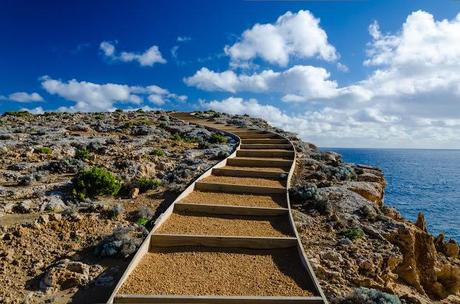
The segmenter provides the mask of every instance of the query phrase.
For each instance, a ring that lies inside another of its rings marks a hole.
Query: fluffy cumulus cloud
[[[239,114],[245,113],[265,118],[275,125],[298,133],[304,138],[325,146],[351,146],[424,147],[460,147],[460,72],[460,14],[450,20],[437,20],[432,14],[422,11],[410,13],[398,32],[386,33],[381,30],[378,21],[368,26],[371,39],[367,46],[366,57],[363,64],[373,70],[367,78],[347,86],[340,86],[332,80],[325,69],[310,67],[309,80],[301,73],[292,73],[291,68],[278,72],[269,70],[250,75],[240,74],[228,71],[219,74],[203,68],[185,81],[189,84],[207,90],[227,91],[233,93],[246,91],[268,93],[281,93],[280,98],[289,103],[305,103],[289,106],[290,112],[284,112],[272,105],[264,105],[255,100],[245,100],[235,97],[218,101],[203,102],[203,107]]]
[[[233,62],[242,62],[249,61],[258,57],[270,63],[285,66],[288,64],[291,57],[306,58],[317,57],[329,61],[333,61],[337,59],[338,55],[335,48],[328,41],[327,33],[319,25],[319,19],[316,18],[308,11],[301,10],[296,13],[288,12],[278,18],[274,24],[257,24],[244,32],[238,42],[232,45],[225,47],[225,51],[230,57]]]
[[[89,112],[92,111],[110,111],[115,109],[115,104],[120,103],[134,105],[138,107],[144,105],[145,99],[149,102],[157,106],[161,106],[170,101],[186,101],[187,97],[183,95],[177,95],[167,90],[155,85],[147,86],[131,86],[123,84],[116,84],[110,83],[104,84],[100,84],[84,81],[79,81],[74,79],[64,82],[46,76],[42,78],[42,87],[50,94],[59,96],[67,100],[75,102],[71,107],[64,107],[60,110]]]
[[[118,54],[115,47],[113,43],[106,41],[100,42],[100,48],[104,55],[114,61],[131,62],[136,61],[142,66],[147,66],[152,67],[155,63],[159,63],[163,64],[167,62],[162,56],[158,46],[154,45],[149,48],[141,53],[128,52],[124,51]]]
[[[0,100],[8,100],[21,103],[37,102],[41,102],[44,101],[43,97],[37,93],[35,92],[31,93],[23,92],[16,92],[14,93],[13,93],[8,96],[0,96]]]
[[[259,73],[247,74],[237,74],[233,71],[229,70],[222,72],[215,72],[205,68],[200,69],[192,76],[184,79],[185,83],[190,86],[194,86],[207,91],[221,91],[234,93],[241,92],[256,92],[263,93],[275,92],[283,94],[282,101],[299,102],[317,98],[329,98],[337,95],[337,82],[329,80],[330,74],[323,68],[308,66],[297,65],[281,72],[276,72],[272,70],[265,70]]]

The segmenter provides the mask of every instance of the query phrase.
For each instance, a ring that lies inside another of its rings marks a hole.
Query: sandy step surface
[[[194,191],[187,196],[181,201],[182,203],[205,204],[227,205],[257,207],[276,208],[280,207],[285,208],[287,207],[286,200],[286,195],[279,194],[267,195],[234,194],[232,193],[208,192]]]
[[[169,248],[155,248],[144,257],[120,289],[119,294],[181,295],[260,296],[311,296],[311,284],[306,276],[297,252],[295,248],[267,250],[232,249],[204,248],[200,247],[173,247]]]
[[[274,179],[260,178],[244,177],[222,176],[214,176],[212,175],[200,181],[210,183],[236,184],[237,185],[257,186],[274,187],[285,187],[286,185],[285,181]]]
[[[249,167],[241,166],[224,166],[223,169],[227,169],[244,170],[252,171],[269,172],[276,172],[281,174],[285,173],[286,174],[290,173],[285,169],[283,168],[271,167],[253,167],[247,166]]]
[[[288,215],[283,215],[266,217],[268,216],[246,216],[224,215],[213,215],[202,213],[197,213],[175,212],[171,216],[157,231],[157,233],[164,234],[208,235],[239,236],[279,237],[292,236],[294,235],[290,225]]]

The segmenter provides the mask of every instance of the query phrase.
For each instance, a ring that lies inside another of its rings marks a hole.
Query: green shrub
[[[90,151],[85,148],[81,149],[78,149],[75,154],[75,158],[80,160],[85,161],[89,159],[91,155],[90,156]]]
[[[225,136],[221,134],[215,133],[214,135],[213,133],[210,139],[210,142],[213,143],[227,143],[227,137],[225,137]]]
[[[116,195],[119,191],[121,187],[120,181],[110,172],[103,168],[93,167],[88,169],[82,170],[78,173],[74,181],[72,193],[76,198],[82,200],[88,197],[92,198],[98,195]]]
[[[150,153],[150,155],[158,156],[162,157],[165,156],[165,152],[163,150],[159,149],[155,148],[157,149],[153,149]]]
[[[354,241],[358,239],[360,239],[364,237],[364,232],[359,228],[351,228],[342,232],[341,234],[351,240]]]
[[[144,113],[146,112],[142,109],[139,109],[135,111],[138,113]]]
[[[9,111],[4,113],[4,116],[23,117],[28,117],[32,115],[30,112],[26,111]]]
[[[341,304],[372,304],[376,303],[381,304],[401,304],[401,302],[397,296],[386,293],[375,289],[363,288],[356,288],[353,294],[348,297],[341,302]]]
[[[138,225],[145,226],[149,221],[150,220],[144,217],[140,217],[136,222]]]
[[[49,147],[39,147],[34,149],[34,152],[40,154],[45,154],[50,155],[52,153],[52,149]]]
[[[123,111],[123,109],[120,109],[118,108],[114,111],[117,113],[122,113]]]
[[[172,137],[172,140],[177,141],[181,141],[189,143],[195,143],[199,141],[195,138],[189,137],[184,137],[178,134],[174,134]]]
[[[138,188],[140,192],[145,192],[151,189],[157,188],[157,187],[161,185],[161,181],[158,179],[147,178],[143,177],[138,179],[134,182],[134,186]]]

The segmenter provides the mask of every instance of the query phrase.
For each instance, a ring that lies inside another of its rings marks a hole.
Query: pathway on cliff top
[[[295,150],[288,140],[276,134],[221,124],[209,120],[199,119],[187,113],[175,113],[176,118],[236,135],[241,141],[236,153],[228,158],[186,190],[160,218],[122,277],[109,301],[112,303],[327,303],[304,253],[293,223],[287,191],[295,160]]]

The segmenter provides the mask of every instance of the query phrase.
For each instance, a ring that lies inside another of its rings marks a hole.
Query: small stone
[[[43,214],[39,216],[38,221],[39,223],[43,224],[47,224],[49,221],[49,216],[47,214]]]
[[[133,199],[137,198],[139,194],[139,188],[135,188],[131,189],[130,193],[130,197]]]
[[[49,219],[52,221],[61,221],[62,219],[62,215],[59,213],[54,213],[49,215]]]
[[[342,255],[338,252],[332,251],[328,251],[321,254],[321,258],[327,260],[334,262],[338,262],[339,263],[343,262],[343,260]]]

